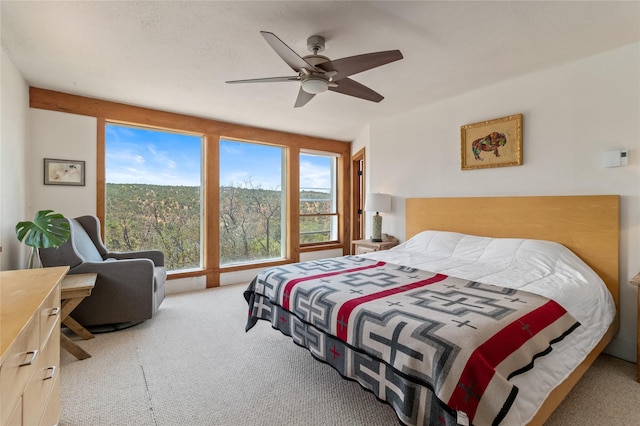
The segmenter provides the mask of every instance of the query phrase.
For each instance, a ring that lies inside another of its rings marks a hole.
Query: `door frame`
[[[352,222],[352,230],[351,234],[352,240],[359,240],[365,238],[365,218],[364,214],[366,166],[365,159],[365,148],[363,148],[351,156],[352,165],[351,170],[352,192]]]

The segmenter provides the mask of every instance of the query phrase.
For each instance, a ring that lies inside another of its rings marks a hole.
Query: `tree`
[[[250,197],[256,209],[254,209],[263,221],[264,227],[265,243],[263,244],[265,256],[268,258],[277,253],[271,253],[271,228],[272,222],[276,219],[280,222],[281,203],[281,193],[278,189],[268,190],[263,190],[259,185],[255,185],[249,180],[245,185],[249,190]],[[281,236],[279,234],[273,236],[280,242]],[[279,249],[282,244],[277,244]]]

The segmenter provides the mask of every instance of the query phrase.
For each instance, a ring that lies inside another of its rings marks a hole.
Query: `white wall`
[[[15,224],[20,221],[32,219],[25,213],[26,190],[26,174],[33,172],[26,167],[26,155],[29,102],[29,90],[28,85],[8,56],[2,48],[1,54],[0,117],[0,246],[3,250],[0,254],[0,270],[20,269],[26,262],[28,248],[20,243],[15,236]]]
[[[621,245],[620,249],[621,331],[608,349],[610,353],[631,361],[636,360],[637,289],[627,283],[640,269],[640,135],[640,43],[628,46],[552,69],[524,76],[370,124],[369,142],[360,140],[356,149],[367,148],[368,191],[393,194],[393,212],[384,215],[383,232],[405,239],[404,199],[408,197],[621,194]],[[523,166],[461,171],[460,166],[460,126],[518,113],[523,113]],[[629,153],[628,167],[602,168],[602,152],[625,147]]]
[[[50,209],[69,217],[75,217],[88,214],[96,215],[96,172],[97,138],[97,118],[65,113],[35,109],[29,109],[29,131],[28,167],[31,172],[29,176],[29,193],[27,211],[32,218],[37,210]],[[44,175],[43,164],[45,158],[85,161],[85,186],[44,185]]]

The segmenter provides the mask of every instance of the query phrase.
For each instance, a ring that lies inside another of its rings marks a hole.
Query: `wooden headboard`
[[[613,296],[616,306],[619,307],[619,195],[595,195],[593,196],[554,196],[443,198],[407,198],[406,203],[406,235],[407,239],[424,230],[441,230],[483,236],[506,238],[524,238],[554,241],[562,244],[574,252],[602,278]]]

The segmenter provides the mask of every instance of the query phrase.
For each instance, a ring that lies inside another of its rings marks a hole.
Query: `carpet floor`
[[[330,367],[314,360],[309,353],[263,321],[248,333],[244,331],[247,307],[242,296],[244,284],[168,296],[154,319],[125,330],[97,335],[94,339],[79,342],[93,357],[80,361],[63,350],[61,356],[61,426],[82,426],[135,425],[139,426],[272,425],[293,425],[372,426],[397,425],[398,421],[392,409],[355,383],[343,379]],[[640,418],[640,385],[635,380],[635,365],[603,354],[586,374],[566,400],[548,421],[547,425],[638,425]]]

